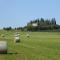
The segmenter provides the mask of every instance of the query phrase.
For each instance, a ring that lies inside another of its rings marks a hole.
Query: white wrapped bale
[[[5,41],[0,41],[0,54],[6,54],[7,52],[7,42]]]
[[[15,43],[20,42],[20,37],[18,36],[16,36],[14,40],[14,42],[17,42]]]
[[[28,34],[25,36],[30,37],[30,35]]]

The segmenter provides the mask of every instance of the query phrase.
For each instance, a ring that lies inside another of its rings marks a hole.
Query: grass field
[[[8,54],[3,54],[5,55],[1,54],[0,55],[0,60],[60,60],[60,33],[58,32],[32,32],[28,33],[30,34],[30,36],[28,39],[26,36],[27,32],[20,32],[20,34],[21,42],[17,44],[15,43],[14,42],[14,35],[15,31],[7,31],[9,32],[5,31],[0,31],[0,40],[7,40],[8,44]],[[2,39],[1,34],[5,34],[5,37],[3,38]]]

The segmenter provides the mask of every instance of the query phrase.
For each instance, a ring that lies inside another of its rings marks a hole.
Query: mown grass
[[[0,54],[0,60],[60,60],[60,33],[58,32],[32,32],[28,33],[30,34],[30,36],[28,39],[26,36],[27,32],[20,32],[19,31],[20,35],[21,42],[17,44],[15,43],[14,42],[14,37],[15,31],[0,31],[0,35],[2,34],[5,34],[5,37],[3,38],[0,36],[0,41],[1,40],[5,40],[4,39],[7,40],[8,44],[8,54],[3,54],[5,55],[1,54],[3,55]]]

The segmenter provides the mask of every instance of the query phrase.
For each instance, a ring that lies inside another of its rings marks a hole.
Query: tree
[[[12,30],[12,27],[4,27],[3,30]]]
[[[56,25],[56,19],[54,18],[52,18],[51,23],[52,25]]]
[[[39,19],[42,21],[40,22],[44,22],[44,19],[43,18]]]

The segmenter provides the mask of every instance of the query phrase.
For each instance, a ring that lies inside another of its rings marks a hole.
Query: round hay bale
[[[30,35],[28,34],[25,36],[30,37]]]
[[[5,41],[0,41],[0,54],[6,54],[7,52],[7,42]]]
[[[20,43],[20,37],[18,36],[16,36],[14,40],[14,42],[18,43],[19,41]]]

